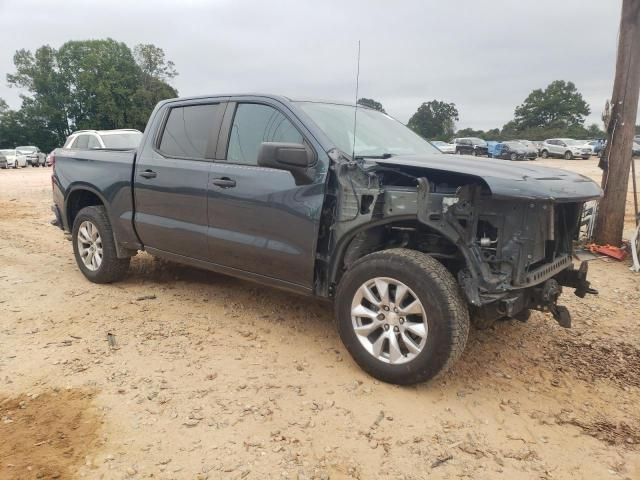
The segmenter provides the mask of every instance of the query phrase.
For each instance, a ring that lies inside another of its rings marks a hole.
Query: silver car
[[[15,149],[4,149],[0,151],[0,152],[7,160],[5,168],[12,168],[27,167],[27,160],[25,155],[21,154]]]
[[[45,154],[39,150],[39,148],[35,146],[20,146],[15,148],[19,155],[20,154],[25,156],[28,164],[34,167],[44,166],[46,158]]]
[[[541,155],[543,158],[554,157],[563,158],[566,160],[570,160],[574,158],[578,158],[589,159],[592,153],[591,149],[585,146],[583,141],[566,138],[558,138],[554,139],[548,139],[543,142],[541,149]]]

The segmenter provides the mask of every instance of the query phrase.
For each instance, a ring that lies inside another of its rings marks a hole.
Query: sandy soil
[[[472,331],[465,355],[449,373],[428,384],[404,388],[379,383],[362,372],[347,355],[334,328],[331,310],[326,304],[223,276],[157,261],[144,253],[135,258],[126,281],[104,287],[87,282],[76,267],[70,243],[50,224],[50,169],[28,169],[0,171],[0,478],[140,478],[173,479],[262,478],[519,479],[640,479],[640,276],[629,271],[628,264],[598,260],[591,262],[591,279],[602,294],[582,300],[567,292],[562,300],[573,312],[574,329],[563,330],[548,316],[535,312],[528,323],[504,322],[487,331]],[[596,160],[584,161],[546,161],[538,163],[560,165],[597,177]]]

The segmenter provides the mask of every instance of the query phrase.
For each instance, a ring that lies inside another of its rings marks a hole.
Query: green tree
[[[426,139],[435,140],[448,140],[453,136],[455,127],[455,121],[459,121],[459,114],[454,103],[448,103],[436,100],[422,103],[417,110],[409,120],[407,126]]]
[[[173,62],[165,59],[165,53],[162,48],[157,47],[152,44],[139,44],[134,47],[133,54],[136,62],[144,75],[148,78],[164,81],[170,80],[176,77],[178,73]]]
[[[357,104],[360,105],[379,111],[383,113],[386,113],[381,103],[373,99],[365,98],[362,98],[358,99]]]
[[[33,53],[27,50],[18,50],[14,56],[15,72],[7,75],[8,85],[26,90],[29,95],[22,95],[22,106],[20,113],[24,121],[24,125],[34,138],[54,138],[53,143],[59,145],[75,129],[144,128],[146,120],[153,107],[159,100],[177,96],[176,90],[164,81],[177,75],[172,62],[165,60],[162,50],[152,45],[146,45],[139,49],[144,68],[139,65],[127,45],[112,39],[65,42],[58,50],[47,45],[40,47]],[[34,128],[41,132],[36,136]]]
[[[516,108],[514,120],[518,130],[540,127],[545,128],[563,128],[582,126],[586,117],[590,112],[589,106],[585,101],[573,82],[566,82],[562,80],[555,80],[544,89],[533,90],[521,105]]]

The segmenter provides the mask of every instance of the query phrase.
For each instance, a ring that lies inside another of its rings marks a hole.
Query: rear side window
[[[258,153],[262,142],[281,142],[303,144],[303,137],[295,127],[284,115],[274,108],[263,104],[238,104],[234,117],[227,154],[227,161],[240,164],[257,165]]]
[[[88,148],[91,149],[97,149],[101,148],[100,144],[97,138],[93,135],[90,135],[88,141]]]
[[[89,135],[79,135],[74,142],[72,146],[72,148],[83,149],[87,149],[88,147]]]
[[[213,158],[221,117],[222,109],[220,104],[199,104],[172,108],[165,125],[160,142],[159,149],[165,156],[195,159]]]

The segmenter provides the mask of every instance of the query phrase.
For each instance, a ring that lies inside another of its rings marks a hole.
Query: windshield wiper
[[[357,155],[356,154],[355,159],[386,159],[390,158],[394,155],[390,153],[382,153],[384,154],[376,155]]]

